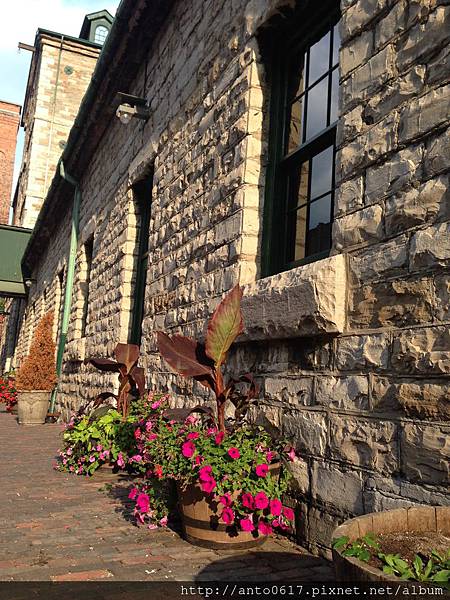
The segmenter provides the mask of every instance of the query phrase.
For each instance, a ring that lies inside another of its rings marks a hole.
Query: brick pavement
[[[251,551],[216,551],[194,547],[183,540],[178,533],[170,530],[151,530],[135,527],[128,517],[127,495],[130,484],[129,478],[108,473],[99,473],[90,478],[79,477],[55,471],[52,466],[59,442],[60,424],[29,427],[19,426],[12,415],[0,411],[0,581],[236,581],[283,582],[294,581],[333,581],[331,565],[325,560],[311,555],[283,538],[272,538],[259,548]]]

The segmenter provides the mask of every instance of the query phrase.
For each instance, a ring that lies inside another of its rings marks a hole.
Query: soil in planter
[[[420,533],[410,532],[398,532],[396,533],[377,534],[376,538],[379,544],[381,552],[385,554],[397,554],[403,559],[411,563],[416,554],[427,560],[431,555],[433,549],[443,556],[450,548],[450,537],[434,532],[424,532]],[[367,564],[379,569],[382,569],[385,564],[373,555]]]

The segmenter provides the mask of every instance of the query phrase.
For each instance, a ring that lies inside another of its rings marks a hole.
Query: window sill
[[[243,338],[249,341],[257,340],[309,337],[321,335],[342,333],[345,328],[347,275],[345,255],[336,255],[271,276],[245,286],[242,307],[246,329]]]

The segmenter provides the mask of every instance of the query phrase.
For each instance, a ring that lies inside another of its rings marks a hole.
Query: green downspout
[[[59,170],[62,178],[75,187],[71,221],[71,227],[70,248],[67,269],[66,282],[61,329],[57,351],[56,366],[57,377],[59,381],[62,371],[63,357],[67,336],[74,277],[79,231],[79,212],[81,200],[81,194],[78,182],[65,172],[63,160],[59,164]],[[56,398],[58,391],[58,382],[52,393],[50,407],[50,413],[54,412]]]

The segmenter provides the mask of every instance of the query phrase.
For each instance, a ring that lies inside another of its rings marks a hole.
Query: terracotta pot
[[[18,411],[18,423],[24,425],[33,425],[44,424],[48,410],[51,392],[38,390],[33,390],[31,391],[22,391],[18,392],[18,401],[17,405]]]
[[[235,527],[225,524],[219,516],[223,507],[203,492],[197,482],[183,487],[177,486],[184,538],[193,545],[214,549],[240,550],[257,546],[265,542],[267,537],[260,534],[255,537],[252,533],[239,530]],[[270,470],[274,476],[280,473],[280,464],[271,465]],[[242,491],[237,491],[233,494],[234,498],[238,497]]]
[[[347,520],[334,531],[332,539],[336,539],[342,536],[348,536],[350,540],[354,540],[368,533],[376,534],[406,532],[435,532],[450,536],[450,507],[419,506],[408,508],[403,508],[364,515],[353,519]],[[404,581],[395,576],[386,574],[381,570],[373,567],[355,558],[343,556],[339,551],[333,549],[333,558],[337,580],[341,582],[357,582],[376,581],[404,583]],[[407,584],[419,584],[411,581]],[[421,598],[427,598],[427,595],[421,595]]]

